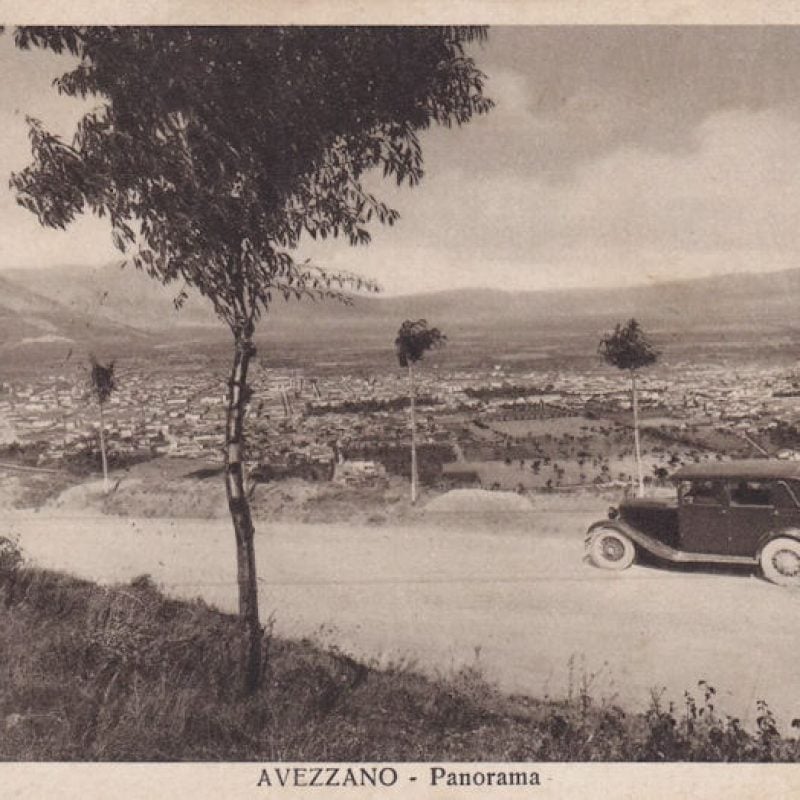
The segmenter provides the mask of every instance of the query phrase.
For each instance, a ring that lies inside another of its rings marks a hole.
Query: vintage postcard
[[[716,17],[711,9],[573,7],[531,3],[359,8],[332,4],[132,13],[119,7],[32,11],[3,6],[0,190],[0,778],[12,797],[270,796],[403,797],[788,797],[800,790],[800,690],[793,623],[800,608],[800,266],[800,17],[789,7],[758,17],[743,3]]]

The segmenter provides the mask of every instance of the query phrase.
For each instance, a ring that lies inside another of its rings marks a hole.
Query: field
[[[577,436],[586,431],[594,428],[585,417],[579,416],[572,417],[560,417],[545,419],[491,421],[491,429],[502,434],[518,438],[551,436],[560,437],[567,435]]]
[[[642,429],[667,428],[679,428],[686,425],[686,420],[682,418],[659,415],[654,416],[645,416],[640,419],[640,426]]]
[[[504,460],[466,461],[444,466],[444,477],[454,473],[471,472],[477,475],[480,486],[491,489],[526,492],[583,487],[594,482],[599,486],[613,486],[623,487],[631,484],[636,473],[635,460],[631,454],[620,458],[610,458],[601,464],[590,460],[581,464],[582,459],[544,463],[541,459],[525,459],[511,460],[509,464]],[[653,467],[660,465],[663,460],[645,458],[642,463],[649,480]],[[541,465],[534,471],[533,464],[540,461]],[[601,472],[601,466],[608,466],[608,472]]]
[[[544,419],[470,421],[465,417],[460,426],[452,418],[450,424],[457,432],[460,458],[454,463],[444,465],[444,477],[473,475],[483,488],[530,492],[591,486],[612,486],[623,487],[632,483],[636,475],[632,428],[622,414],[603,419],[575,416]],[[731,434],[720,434],[709,427],[682,431],[660,425],[644,428],[641,439],[644,478],[647,484],[661,484],[666,476],[683,463],[707,461],[742,445],[744,440]]]

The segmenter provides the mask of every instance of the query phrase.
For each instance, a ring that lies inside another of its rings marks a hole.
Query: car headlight
[[[619,517],[619,509],[613,506],[610,506],[608,510],[608,518],[613,520]]]

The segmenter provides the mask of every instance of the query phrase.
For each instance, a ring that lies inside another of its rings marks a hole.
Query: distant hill
[[[200,299],[194,298],[179,313],[171,301],[181,288],[179,283],[173,287],[164,287],[144,274],[131,267],[122,267],[120,263],[111,263],[103,266],[83,267],[75,265],[35,270],[3,270],[0,274],[13,283],[65,307],[77,318],[97,321],[99,325],[110,322],[140,330],[156,330],[178,326],[215,324],[213,313]]]
[[[13,347],[28,344],[62,342],[66,344],[79,343],[91,346],[94,342],[114,340],[146,340],[149,335],[122,322],[117,322],[101,315],[87,315],[53,298],[47,293],[40,293],[24,283],[12,280],[0,273],[0,344],[6,347]]]
[[[402,319],[424,317],[451,335],[514,341],[540,333],[594,333],[630,316],[638,317],[648,329],[665,333],[720,330],[757,334],[772,332],[794,333],[799,330],[796,318],[800,286],[800,269],[764,274],[741,273],[668,283],[609,289],[577,289],[531,292],[511,292],[495,289],[465,289],[396,297],[372,296],[354,298],[351,307],[335,302],[276,302],[260,331],[270,336],[298,341],[390,342]],[[62,336],[69,339],[163,337],[168,335],[176,340],[226,338],[226,333],[205,299],[193,296],[179,312],[171,303],[181,285],[166,287],[131,268],[109,264],[98,267],[64,267],[35,270],[8,270],[0,272],[0,334],[5,342],[38,336]]]

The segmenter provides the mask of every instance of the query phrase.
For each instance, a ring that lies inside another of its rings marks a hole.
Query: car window
[[[730,485],[730,497],[732,505],[763,506],[770,506],[774,504],[772,486],[768,483],[757,481],[740,480]]]
[[[681,497],[684,503],[695,505],[721,505],[724,501],[724,493],[720,482],[709,480],[696,480],[683,485],[681,492]]]
[[[779,484],[780,492],[780,504],[791,507],[797,507],[800,503],[797,498],[800,497],[800,483],[796,481],[791,481],[789,482],[782,482]]]

